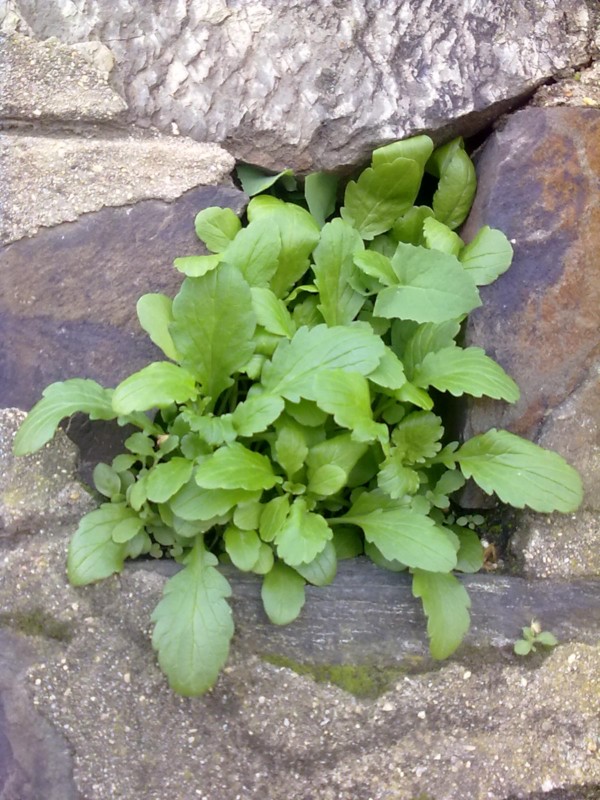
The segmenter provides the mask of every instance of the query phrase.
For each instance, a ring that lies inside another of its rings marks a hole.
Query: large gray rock
[[[364,161],[374,146],[426,130],[442,137],[477,130],[561,70],[588,62],[592,51],[593,21],[585,0],[517,0],[478,7],[469,0],[447,2],[360,0],[351,3],[318,1],[286,3],[268,0],[231,4],[218,0],[190,0],[173,5],[91,0],[14,0],[13,7],[39,39],[54,36],[67,44],[97,39],[109,45],[115,57],[114,83],[128,102],[133,120],[171,132],[174,123],[180,131],[200,140],[220,141],[238,158],[275,169],[290,166],[296,170],[331,169]]]

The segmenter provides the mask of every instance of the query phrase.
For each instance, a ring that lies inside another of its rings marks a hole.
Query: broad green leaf
[[[286,413],[302,426],[321,428],[325,422],[328,416],[326,412],[321,409],[312,401],[301,399],[297,404],[290,401],[285,402]]]
[[[344,527],[335,525],[332,542],[335,548],[337,559],[341,560],[355,557],[364,553],[364,539],[361,533],[354,527]]]
[[[459,317],[482,305],[475,285],[456,258],[448,254],[400,243],[392,260],[392,265],[397,276],[399,285],[387,287],[380,292],[374,305],[374,313],[379,316],[412,320],[419,322],[442,322]]]
[[[195,218],[195,230],[198,237],[212,253],[219,253],[223,252],[241,229],[241,223],[239,218],[230,208],[210,207],[199,212]]]
[[[264,542],[261,542],[258,559],[253,566],[251,571],[256,574],[261,575],[265,575],[269,573],[273,567],[274,563],[274,556],[272,548]]]
[[[232,385],[231,375],[247,363],[254,350],[252,339],[257,321],[252,308],[250,288],[237,269],[223,263],[218,269],[200,278],[187,278],[173,303],[174,322],[170,329],[176,346],[181,355],[182,364],[196,375],[206,395],[210,397],[214,403],[222,391]]]
[[[363,252],[359,252],[354,255],[354,262],[365,274],[375,279],[385,286],[396,285],[398,281],[397,276],[393,269],[390,258],[374,250],[367,250]]]
[[[184,521],[207,521],[227,513],[239,502],[245,502],[257,497],[256,493],[242,489],[205,489],[198,486],[194,480],[192,480],[182,488],[169,500],[169,505],[174,513]]]
[[[243,189],[250,197],[265,191],[274,185],[277,181],[286,176],[293,176],[293,171],[290,169],[286,169],[276,174],[267,174],[259,168],[250,165],[240,164],[235,168]]]
[[[580,506],[583,494],[581,479],[579,475],[558,453],[544,449],[507,431],[492,429],[487,433],[471,438],[454,454],[466,478],[472,478],[488,494],[495,493],[501,501],[517,508],[527,506],[536,511],[543,512],[559,511],[564,513],[573,512]]]
[[[421,598],[425,613],[428,618],[427,630],[430,641],[430,653],[436,659],[444,659],[453,653],[460,644],[470,625],[469,609],[471,604],[468,593],[459,581],[451,574],[445,574],[418,569],[413,571],[413,596]]]
[[[279,557],[290,566],[294,566],[310,562],[325,548],[326,542],[332,538],[333,534],[325,519],[319,514],[311,512],[307,509],[306,500],[300,496],[294,500],[286,519],[275,538]]]
[[[93,471],[93,482],[96,489],[103,495],[109,498],[121,492],[121,480],[117,472],[110,466],[104,463],[98,463]]]
[[[116,418],[118,414],[112,409],[112,389],[105,389],[93,380],[85,379],[72,379],[62,382],[57,382],[50,385],[43,391],[41,400],[33,407],[20,427],[14,439],[13,450],[15,455],[20,456],[35,452],[52,439],[61,420],[78,412],[84,412],[93,420],[99,419],[108,420]]]
[[[486,355],[483,349],[475,347],[461,348],[454,345],[441,350],[427,354],[420,365],[416,368],[413,377],[413,382],[424,389],[432,386],[440,391],[447,391],[456,396],[467,394],[477,397],[486,396],[511,402],[518,400],[520,393],[517,385],[495,361]]]
[[[172,299],[160,293],[144,294],[137,302],[137,315],[141,326],[148,334],[153,343],[159,347],[167,357],[175,361],[179,361],[179,356],[169,331],[169,326],[173,319],[172,314]]]
[[[384,163],[393,163],[397,158],[410,159],[416,162],[420,167],[422,172],[433,151],[433,142],[430,137],[423,135],[419,135],[403,140],[394,142],[376,149],[372,152],[372,166],[377,167]]]
[[[444,431],[439,417],[429,411],[416,411],[409,414],[397,425],[392,434],[392,439],[397,448],[398,454],[402,454],[405,463],[423,463],[426,459],[434,457],[441,449],[441,441]]]
[[[337,218],[323,227],[320,240],[313,253],[313,271],[315,275],[315,283],[319,291],[320,303],[318,307],[326,323],[331,326],[348,324],[356,317],[364,302],[363,296],[354,290],[350,283],[357,270],[354,261],[355,253],[363,249],[364,245],[357,231],[341,219]]]
[[[476,190],[476,175],[474,166],[470,158],[462,148],[457,148],[444,163],[441,170],[438,187],[433,198],[433,210],[437,219],[453,230],[459,227],[466,218],[470,210]]]
[[[434,353],[444,348],[452,346],[460,330],[460,324],[455,319],[440,323],[426,323],[419,325],[404,345],[400,354],[406,373],[412,381],[415,370],[429,353]]]
[[[279,234],[282,248],[279,253],[277,270],[270,282],[270,289],[279,297],[283,297],[299,280],[308,268],[310,255],[319,239],[320,229],[310,213],[298,205],[284,202],[272,197],[262,196],[252,200],[248,207],[248,217],[252,221],[264,218],[266,225]]]
[[[452,529],[459,540],[459,549],[457,555],[457,561],[456,570],[465,573],[475,573],[479,571],[483,565],[484,559],[484,549],[480,539],[474,531],[468,528],[460,527],[455,525]]]
[[[382,568],[396,573],[405,571],[408,569],[406,565],[399,561],[395,560],[386,559],[378,549],[372,542],[365,541],[364,546],[364,552],[366,556],[378,566]]]
[[[278,267],[278,260],[282,244],[277,227],[270,223],[269,218],[262,218],[252,222],[240,232],[229,246],[222,254],[222,260],[238,269],[250,286],[267,287]]]
[[[112,532],[112,538],[115,543],[122,544],[128,542],[138,535],[144,527],[144,522],[137,514],[133,514],[116,524]]]
[[[543,631],[536,635],[536,642],[543,645],[547,647],[552,647],[558,645],[558,641],[556,637],[551,633],[547,631]]]
[[[285,304],[281,299],[277,298],[271,290],[266,288],[253,286],[251,289],[253,307],[255,312],[258,324],[265,328],[268,332],[291,339],[296,331],[296,326]]]
[[[146,488],[146,484],[147,470],[145,470],[138,474],[135,482],[128,487],[126,495],[127,501],[132,508],[136,511],[140,511],[147,499]]]
[[[268,394],[249,396],[245,401],[238,405],[232,415],[233,426],[240,436],[251,436],[257,433],[265,431],[281,414],[285,404],[281,397]]]
[[[198,389],[194,376],[184,368],[169,362],[155,362],[132,374],[116,387],[112,399],[113,410],[118,414],[125,415],[135,411],[145,411],[154,408],[165,408],[174,402],[181,403],[197,397]]]
[[[197,256],[190,256],[175,258],[173,264],[178,271],[191,278],[201,277],[216,269],[222,260],[221,255],[201,255]]]
[[[432,399],[427,392],[415,386],[411,383],[407,381],[395,394],[396,399],[404,402],[408,402],[420,408],[428,411],[432,409],[434,404]]]
[[[280,562],[276,562],[270,572],[264,577],[261,590],[261,596],[266,614],[271,622],[278,625],[287,625],[298,617],[305,601],[304,580],[294,569]]]
[[[185,484],[189,481],[192,473],[193,463],[186,458],[176,457],[169,461],[155,465],[148,474],[146,480],[146,488],[147,498],[154,502],[161,503],[165,502],[175,494]]]
[[[437,482],[432,490],[426,494],[436,508],[447,509],[450,503],[449,496],[464,486],[465,480],[463,475],[457,470],[447,470]]]
[[[523,656],[527,655],[532,651],[533,647],[532,643],[523,639],[515,641],[514,648],[515,654]]]
[[[316,494],[322,496],[329,496],[336,493],[345,486],[348,477],[345,471],[340,467],[334,464],[325,464],[312,472],[307,488],[310,493]]]
[[[264,506],[257,500],[238,503],[233,514],[233,521],[235,526],[246,531],[252,530],[256,531],[259,526],[260,517]]]
[[[364,170],[357,181],[350,181],[346,188],[343,207],[340,212],[343,219],[357,229],[363,239],[371,240],[377,235],[389,230],[397,219],[411,207],[416,197],[421,181],[422,171],[417,163],[411,159],[397,158],[391,163],[383,163],[375,167]]]
[[[296,565],[294,568],[308,583],[318,586],[322,586],[329,585],[335,578],[337,571],[337,559],[336,550],[332,542],[328,541],[322,551],[309,563]]]
[[[369,373],[368,379],[377,385],[391,390],[396,391],[406,384],[406,379],[402,363],[391,349],[386,347],[379,364],[373,372]]]
[[[461,250],[458,257],[464,268],[472,278],[476,285],[486,285],[491,283],[508,269],[512,261],[513,255],[513,248],[503,232],[484,225],[478,232],[472,241]]]
[[[443,529],[439,528],[431,518],[404,507],[379,508],[364,514],[356,513],[356,503],[345,516],[340,518],[346,522],[354,524],[362,529],[367,540],[373,543],[386,559],[399,561],[410,567],[427,569],[433,572],[447,572],[456,566],[456,551]]]
[[[446,225],[433,217],[427,217],[423,223],[423,237],[425,246],[430,249],[434,249],[457,257],[464,246],[464,243],[460,237]]]
[[[195,474],[195,479],[198,486],[208,489],[244,489],[250,491],[268,490],[281,481],[273,472],[271,462],[267,457],[248,449],[238,442],[234,442],[220,448],[203,460],[197,468]]]
[[[286,415],[277,421],[276,430],[277,436],[273,447],[275,459],[285,471],[289,479],[303,467],[308,452],[307,433],[303,426]]]
[[[324,325],[318,325],[311,329],[301,327],[290,342],[283,341],[278,347],[271,361],[264,366],[262,382],[267,391],[273,394],[279,394],[295,403],[301,398],[316,399],[314,382],[317,371],[337,368],[362,374],[368,374],[374,370],[383,354],[385,345],[373,332],[361,323],[350,326],[328,327]]]
[[[167,581],[163,591],[163,597],[152,614],[153,630],[152,645],[158,652],[158,661],[167,678],[172,689],[185,696],[201,695],[213,686],[228,656],[230,641],[234,631],[231,609],[225,599],[231,595],[231,589],[226,579],[214,568],[217,563],[216,557],[205,550],[199,541],[191,551],[183,570]]]
[[[321,172],[307,174],[305,181],[305,196],[309,211],[321,228],[325,223],[326,219],[334,212],[336,204],[337,192],[337,188],[339,180],[338,176]]]
[[[80,586],[100,580],[122,570],[125,557],[125,545],[113,542],[112,535],[114,528],[122,521],[131,517],[132,513],[124,504],[116,504],[106,503],[83,517],[69,545],[67,569],[69,580],[74,586]]]
[[[230,557],[233,564],[242,571],[251,571],[258,560],[261,547],[261,542],[256,531],[250,530],[241,530],[234,525],[230,525],[226,529],[223,535],[223,539],[226,551]]]
[[[282,527],[289,513],[290,507],[289,499],[287,495],[283,495],[278,497],[274,498],[264,505],[260,519],[259,532],[261,539],[265,542],[272,542]]]
[[[323,441],[311,447],[306,459],[309,481],[322,466],[333,465],[340,467],[348,476],[361,458],[369,449],[367,443],[354,441],[349,433],[344,433]]]
[[[124,445],[130,452],[141,456],[154,457],[156,454],[155,448],[156,444],[155,440],[140,432],[136,432],[125,440]]]
[[[232,415],[228,414],[217,416],[210,414],[195,414],[192,412],[184,412],[184,417],[192,431],[196,432],[206,444],[212,447],[218,446],[224,443],[232,442],[236,439],[237,433],[233,423]]]
[[[386,425],[375,423],[372,417],[369,386],[367,379],[358,373],[337,369],[319,371],[315,377],[315,399],[318,406],[334,416],[335,421],[342,427],[352,429],[354,440],[369,442],[377,440],[385,443],[388,438],[388,430]]]
[[[424,242],[424,224],[426,220],[433,217],[433,210],[427,206],[413,206],[395,223],[392,229],[392,233],[396,242],[401,242],[414,245],[422,245]],[[393,252],[390,256],[392,258]]]
[[[377,477],[377,483],[380,489],[386,492],[392,499],[400,499],[407,495],[415,494],[418,490],[420,485],[420,479],[418,473],[413,469],[403,465],[404,454],[396,448],[392,448],[390,455],[386,458],[382,465]]]

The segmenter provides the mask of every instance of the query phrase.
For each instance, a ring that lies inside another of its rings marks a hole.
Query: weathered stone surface
[[[253,1],[241,3],[183,1],[174,6],[121,2],[107,4],[98,0],[16,0],[12,6],[39,39],[54,35],[66,44],[97,39],[109,45],[115,57],[114,82],[126,98],[135,121],[171,131],[172,125],[197,139],[223,142],[237,158],[273,168],[288,166],[301,171],[362,162],[375,145],[426,130],[446,134],[478,130],[559,70],[588,62],[592,50],[593,22],[585,0],[515,0],[478,9],[468,0],[446,2],[361,0],[351,3]]]
[[[60,121],[64,123],[118,121],[127,109],[126,101],[107,83],[108,74],[97,69],[78,49],[63,45],[56,39],[40,42],[18,33],[0,37],[0,117],[15,120]]]
[[[193,218],[200,209],[213,205],[229,205],[239,212],[246,197],[236,189],[225,187],[202,187],[186,193],[174,202],[144,201],[125,208],[107,209],[83,216],[77,221],[40,232],[36,237],[12,243],[0,251],[0,340],[4,343],[0,355],[0,406],[13,406],[28,409],[37,401],[47,384],[71,377],[90,377],[107,386],[114,386],[125,377],[161,355],[138,325],[135,309],[137,299],[146,292],[164,292],[173,296],[181,285],[182,275],[172,267],[173,258],[200,252],[200,243],[194,234]]]
[[[9,242],[33,234],[40,228],[78,219],[82,214],[110,207],[129,205],[148,199],[171,201],[197,186],[213,186],[227,183],[234,164],[233,158],[217,145],[198,143],[188,139],[131,131],[127,132],[91,126],[86,129],[86,135],[69,136],[56,132],[45,135],[38,134],[8,133],[0,134],[0,200],[3,210],[0,220],[0,241]]]
[[[67,531],[24,539],[20,548],[1,552],[0,615],[14,638],[29,630],[27,642],[42,649],[20,685],[22,704],[29,692],[37,709],[67,741],[72,750],[75,787],[88,800],[122,797],[131,800],[161,800],[165,797],[233,800],[237,797],[267,797],[271,800],[355,800],[359,798],[411,800],[423,791],[440,800],[507,800],[530,792],[600,784],[600,763],[597,757],[600,705],[600,649],[582,644],[562,645],[536,669],[503,651],[485,660],[467,650],[460,660],[424,674],[397,675],[388,692],[376,700],[358,699],[332,685],[317,684],[291,670],[270,665],[261,658],[264,639],[254,636],[258,579],[252,594],[234,582],[237,635],[230,661],[213,692],[199,699],[174,697],[157,667],[148,639],[148,617],[165,580],[155,571],[131,570],[100,584],[77,590],[65,584],[64,571]],[[328,641],[333,614],[317,600],[323,594],[334,598],[341,580],[340,614],[349,601],[353,581],[361,610],[390,599],[391,580],[404,598],[396,608],[396,627],[389,628],[390,615],[377,628],[401,653],[405,647],[402,633],[423,622],[414,618],[400,624],[410,593],[399,575],[389,575],[374,568],[357,581],[360,570],[344,582],[345,565],[333,586],[311,592],[303,613]],[[296,635],[293,662],[309,661],[321,648]],[[277,655],[288,630],[294,640],[293,627],[272,630],[271,656]],[[585,613],[579,613],[575,640],[585,629]],[[340,655],[353,637],[349,628],[339,646]],[[504,595],[497,602],[493,617],[502,617]],[[363,627],[354,636],[360,650]],[[597,641],[597,620],[590,625]]]
[[[92,509],[95,504],[89,495],[74,478],[78,459],[77,449],[62,431],[58,432],[55,440],[36,453],[26,457],[16,458],[12,453],[12,445],[15,433],[26,415],[22,410],[6,408],[0,410],[0,537],[20,532],[37,532],[49,525],[78,519],[84,512]]]
[[[550,85],[543,86],[536,92],[531,104],[537,106],[550,107],[559,106],[600,107],[600,61],[596,61],[588,68],[580,71],[569,77]]]

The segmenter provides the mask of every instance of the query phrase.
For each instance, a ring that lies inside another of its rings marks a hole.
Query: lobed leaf
[[[204,693],[213,686],[227,658],[234,627],[231,610],[225,599],[231,595],[230,586],[224,577],[214,568],[217,563],[216,557],[205,550],[202,542],[198,540],[188,557],[184,569],[166,582],[161,600],[152,614],[153,630],[152,645],[158,652],[158,661],[167,678],[172,689],[185,696],[194,696]]]
[[[80,522],[76,532],[72,538],[69,545],[67,564],[68,577],[72,585],[79,586],[91,583],[107,577],[122,570],[126,551],[124,544],[114,542],[112,536],[114,528],[123,520],[131,518],[133,512],[123,504],[105,503],[95,510],[85,515]]]
[[[199,212],[195,218],[195,230],[198,237],[212,253],[220,253],[226,250],[241,229],[241,221],[231,208],[209,207]]]
[[[241,443],[233,442],[218,449],[203,460],[197,468],[195,474],[195,479],[198,486],[208,489],[243,489],[249,491],[258,491],[273,488],[281,479],[274,474],[270,460],[266,457],[245,447]]]
[[[175,402],[182,403],[197,396],[198,390],[194,376],[185,369],[169,362],[154,362],[141,370],[131,375],[115,388],[112,398],[112,404],[115,414],[125,415],[138,411],[145,411],[154,408],[164,408]]]
[[[305,499],[300,497],[295,499],[285,520],[274,539],[279,557],[290,566],[294,566],[309,563],[323,550],[327,542],[333,537],[333,533],[326,521],[321,515],[308,510]]]

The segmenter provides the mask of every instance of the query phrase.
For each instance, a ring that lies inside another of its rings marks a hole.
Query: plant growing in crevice
[[[550,648],[555,647],[559,642],[552,633],[543,630],[539,620],[533,619],[530,625],[522,628],[522,638],[515,641],[514,648],[514,653],[520,656],[526,656],[533,652],[537,652],[537,647]]]
[[[61,419],[81,410],[94,419],[114,419],[139,429],[124,442],[127,452],[96,468],[93,480],[106,502],[83,518],[69,547],[68,572],[72,584],[83,585],[121,571],[128,557],[168,554],[184,566],[167,584],[154,614],[153,644],[172,688],[186,695],[201,694],[213,685],[227,657],[234,626],[227,598],[232,590],[217,566],[223,561],[262,577],[262,598],[267,616],[276,624],[290,623],[303,609],[305,584],[326,585],[334,579],[338,559],[364,554],[381,566],[412,574],[413,593],[424,603],[432,655],[443,659],[456,649],[469,626],[469,596],[453,572],[476,572],[482,565],[482,547],[475,532],[449,514],[450,497],[469,478],[507,503],[544,512],[574,510],[581,501],[581,480],[562,458],[508,432],[493,429],[462,444],[448,440],[431,392],[515,401],[520,396],[515,382],[480,348],[459,346],[455,340],[467,314],[481,304],[478,286],[490,283],[509,267],[513,250],[503,233],[485,226],[467,246],[455,231],[467,216],[475,191],[475,170],[459,139],[435,150],[429,137],[421,136],[375,150],[370,167],[346,186],[340,214],[335,217],[336,179],[319,173],[306,178],[303,198],[289,173],[264,179],[246,169],[244,181],[253,194],[273,187],[280,178],[298,202],[259,193],[250,200],[244,225],[229,208],[209,208],[197,214],[195,231],[211,253],[175,259],[175,267],[186,276],[176,298],[148,293],[136,305],[140,324],[165,355],[109,390],[86,378],[51,384],[16,434],[15,453],[28,454],[50,441]],[[437,184],[429,206],[419,192],[426,171]]]

